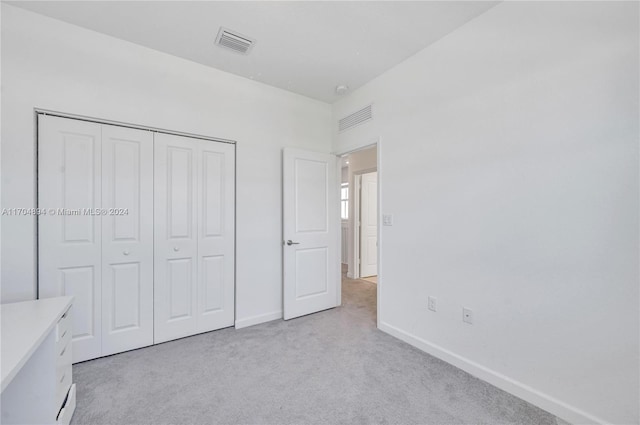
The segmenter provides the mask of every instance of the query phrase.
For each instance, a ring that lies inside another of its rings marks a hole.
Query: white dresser
[[[75,385],[72,380],[71,309],[73,297],[67,296],[0,305],[1,327],[1,408],[1,424],[69,424],[75,408]]]

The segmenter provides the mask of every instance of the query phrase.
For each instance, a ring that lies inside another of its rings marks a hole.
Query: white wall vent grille
[[[370,120],[373,118],[372,113],[372,104],[365,107],[343,118],[338,121],[338,128],[339,132],[342,132],[361,124]]]
[[[244,55],[248,54],[255,43],[255,40],[225,28],[221,27],[215,41],[217,45]]]

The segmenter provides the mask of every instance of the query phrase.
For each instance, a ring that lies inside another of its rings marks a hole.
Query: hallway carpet
[[[364,281],[345,279],[343,286],[343,306],[289,321],[278,320],[244,329],[225,329],[74,365],[74,379],[77,384],[77,407],[72,423],[79,424],[426,424],[556,424],[555,417],[466,373],[376,329],[375,302],[375,285]]]

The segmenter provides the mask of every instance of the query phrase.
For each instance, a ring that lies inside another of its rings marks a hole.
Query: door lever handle
[[[289,246],[294,245],[301,244],[298,242],[294,242],[291,240],[287,240],[286,244]]]

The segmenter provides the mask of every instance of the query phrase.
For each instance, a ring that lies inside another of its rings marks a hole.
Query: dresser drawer
[[[72,364],[72,343],[70,340],[67,345],[63,348],[61,352],[57,353],[56,366],[56,375],[59,383],[63,376],[66,372],[71,370]]]
[[[57,351],[59,354],[71,338],[72,330],[71,312],[69,308],[63,315],[56,325],[55,335]]]
[[[57,353],[56,370],[56,391],[55,406],[59,409],[72,383],[72,345],[71,341],[68,341],[67,345],[63,348],[61,352]]]
[[[67,368],[69,369],[65,370],[57,383],[56,389],[55,404],[57,408],[61,408],[69,389],[72,385],[72,375],[71,368]]]
[[[66,401],[64,405],[60,411],[57,418],[57,425],[69,425],[72,417],[75,410],[76,404],[76,386],[74,383],[70,388],[68,392],[68,396],[66,397]]]

